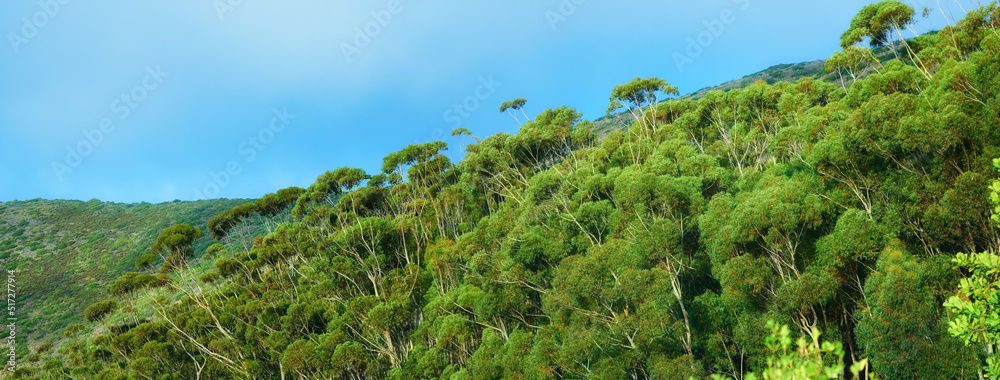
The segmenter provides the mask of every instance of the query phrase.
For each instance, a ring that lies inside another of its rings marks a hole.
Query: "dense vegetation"
[[[152,204],[123,204],[94,201],[35,200],[0,203],[0,257],[6,269],[15,270],[18,329],[20,342],[30,342],[29,347],[18,343],[19,357],[26,358],[30,348],[34,353],[40,347],[59,343],[64,338],[55,332],[70,326],[84,323],[84,311],[87,306],[106,297],[105,288],[119,276],[133,269],[134,258],[148,252],[150,246],[163,229],[180,222],[203,227],[214,216],[243,202],[239,200],[222,200]],[[203,239],[193,245],[193,249],[202,253],[212,241]]]
[[[1000,251],[1000,232],[989,199],[989,186],[998,178],[1000,146],[1000,10],[996,3],[971,11],[952,27],[907,41],[894,39],[913,17],[913,9],[892,0],[864,7],[843,35],[843,51],[827,62],[829,70],[851,78],[847,87],[807,78],[791,83],[759,83],[727,92],[712,91],[700,99],[659,99],[677,92],[661,78],[638,79],[613,89],[609,113],[623,108],[634,119],[630,127],[598,139],[577,111],[566,107],[547,110],[523,124],[519,133],[477,138],[457,164],[448,159],[443,142],[412,145],[385,158],[381,174],[346,167],[325,173],[307,189],[289,188],[219,214],[207,231],[221,241],[200,258],[191,248],[204,231],[182,223],[164,230],[149,254],[134,262],[138,268],[108,286],[109,298],[88,307],[85,317],[103,326],[105,333],[61,344],[18,375],[41,378],[174,379],[190,378],[599,379],[682,379],[722,374],[742,380],[752,371],[774,379],[797,374],[820,378],[858,373],[866,362],[882,378],[979,378],[1000,332],[998,319],[973,312],[995,297],[999,263],[956,254]],[[265,236],[244,233],[247,217],[272,221]],[[863,44],[892,47],[897,58],[883,63]],[[521,110],[519,98],[500,109]]]

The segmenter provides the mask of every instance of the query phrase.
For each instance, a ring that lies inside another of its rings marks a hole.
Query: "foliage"
[[[992,218],[998,228],[1000,228],[1000,181],[994,181],[990,188],[990,193],[989,197],[993,205],[993,213]],[[998,158],[993,161],[993,163],[997,171],[1000,171],[1000,158]]]
[[[869,44],[873,47],[878,47],[890,42],[892,30],[903,28],[912,22],[914,11],[912,7],[898,1],[883,1],[863,7],[851,22],[850,27],[841,37],[841,47],[846,48],[862,41],[863,37],[869,37]]]
[[[151,247],[151,253],[159,256],[165,260],[164,269],[168,271],[171,268],[177,265],[182,265],[193,253],[193,245],[195,241],[203,236],[203,232],[199,229],[186,224],[178,224],[162,231],[160,235]]]
[[[668,95],[677,95],[678,91],[676,87],[668,84],[665,80],[658,78],[645,78],[641,79],[637,77],[628,83],[616,86],[612,91],[611,102],[608,109],[608,114],[617,109],[628,106],[630,109],[639,108],[656,103],[657,97],[657,93],[662,92]]]
[[[954,273],[943,256],[920,260],[903,252],[899,246],[889,246],[878,261],[876,271],[870,275],[865,285],[867,304],[859,313],[861,317],[855,329],[860,344],[871,360],[875,371],[887,378],[929,377],[934,378],[966,378],[976,373],[977,367],[973,361],[962,358],[976,358],[976,351],[965,346],[947,333],[940,306],[946,296],[945,292],[936,291],[934,287],[946,286],[951,289],[954,285]]]
[[[136,259],[148,253],[161,230],[173,224],[182,223],[204,227],[207,221],[222,211],[240,204],[246,200],[213,200],[209,201],[126,204],[96,201],[40,200],[4,202],[0,206],[0,258],[11,269],[16,271],[17,301],[26,307],[18,309],[19,340],[27,342],[66,344],[70,341],[90,336],[100,326],[89,323],[86,329],[63,337],[63,329],[86,322],[85,308],[93,304],[107,299],[106,288],[121,275],[133,270]],[[203,238],[195,242],[194,249],[196,253],[204,252],[210,241]],[[29,354],[22,345],[18,345],[18,357],[26,358]],[[58,355],[60,350],[54,349],[42,355]]]
[[[522,98],[518,98],[513,100],[503,102],[500,107],[500,113],[505,112],[511,109],[520,110],[526,103],[526,99]]]
[[[712,91],[700,99],[658,99],[677,91],[660,78],[637,79],[612,89],[612,111],[625,106],[634,118],[629,128],[597,138],[581,113],[567,106],[545,110],[523,123],[516,134],[499,133],[468,144],[461,162],[450,160],[444,141],[410,145],[386,156],[379,174],[347,167],[324,173],[306,189],[286,189],[221,215],[208,229],[218,242],[199,240],[200,225],[181,220],[163,223],[153,252],[162,253],[164,266],[156,274],[143,248],[122,262],[131,269],[105,289],[120,307],[96,320],[105,306],[92,308],[91,333],[43,352],[32,377],[110,378],[563,379],[597,378],[636,379],[703,377],[712,372],[735,378],[803,376],[857,376],[866,364],[887,378],[969,378],[977,375],[979,353],[947,333],[948,314],[942,304],[953,293],[962,274],[947,263],[956,252],[997,251],[1000,238],[984,195],[998,175],[991,159],[1000,155],[1000,76],[994,5],[971,12],[960,24],[907,42],[911,55],[882,63],[866,62],[863,53],[881,57],[886,51],[847,49],[846,65],[856,58],[873,67],[846,87],[808,78],[791,83],[754,83],[728,92]],[[905,26],[906,9],[887,1],[861,11],[851,33],[887,42],[894,29]],[[18,228],[19,216],[0,227],[22,254],[40,256],[59,236],[40,232],[35,218]],[[88,250],[114,235],[101,229],[77,243]],[[794,329],[808,336],[793,343]],[[19,241],[17,231],[38,241]]]
[[[948,329],[949,333],[962,340],[967,346],[973,343],[985,345],[989,354],[986,360],[987,375],[991,378],[1000,377],[1000,359],[995,355],[997,342],[1000,342],[1000,256],[990,251],[970,254],[958,253],[952,260],[954,265],[968,272],[969,276],[961,280],[955,295],[948,298],[944,305],[953,316]],[[994,207],[1000,207],[998,196],[1000,192],[1000,181],[994,181],[991,187],[991,201]],[[1000,159],[995,159],[994,164],[1000,172]],[[996,209],[993,216],[995,220],[1000,209]]]
[[[85,311],[85,313],[87,320],[92,322],[102,320],[106,315],[112,311],[117,308],[117,302],[114,300],[106,300],[92,305],[88,307]]]
[[[809,330],[807,334],[798,338],[793,347],[789,327],[770,320],[765,325],[770,330],[770,334],[765,340],[765,345],[770,353],[767,359],[767,367],[759,373],[750,372],[746,376],[746,380],[766,379],[764,380],[795,379],[835,379],[842,378],[845,368],[843,361],[845,353],[841,343],[824,341],[820,343],[819,339],[821,332],[815,328]],[[863,359],[856,362],[849,368],[852,378],[857,379],[864,371],[866,379],[878,379],[874,374],[869,374],[867,370],[867,359]],[[721,380],[729,378],[721,375],[713,375],[712,379]]]
[[[979,253],[968,255],[959,253],[953,260],[954,264],[969,271],[971,277],[962,279],[955,295],[949,298],[944,305],[954,316],[947,330],[956,337],[963,340],[966,345],[973,343],[989,346],[989,352],[993,353],[1000,338],[1000,271],[1000,257],[993,253]],[[995,378],[1000,375],[1000,363],[995,355],[991,354],[986,360],[988,377]]]

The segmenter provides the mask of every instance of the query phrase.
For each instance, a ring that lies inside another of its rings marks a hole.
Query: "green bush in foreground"
[[[997,343],[1000,339],[1000,286],[1000,256],[990,251],[970,254],[958,253],[952,261],[956,266],[969,272],[970,276],[961,280],[955,296],[950,297],[943,305],[955,316],[949,323],[949,333],[958,338],[963,340],[966,345],[977,344],[984,346],[988,355],[986,359],[986,375],[990,378],[1000,378],[1000,362],[995,355]],[[994,181],[991,187],[991,201],[996,209],[992,219],[996,220],[1000,214],[1000,181]],[[995,159],[994,164],[1000,172],[1000,159]]]
[[[745,380],[814,379],[832,379],[841,378],[844,372],[845,366],[843,362],[844,352],[842,343],[825,341],[820,343],[819,338],[821,334],[817,328],[813,327],[809,334],[798,337],[793,348],[789,327],[770,320],[765,325],[772,332],[765,340],[765,345],[771,356],[766,359],[767,367],[759,373],[751,372],[746,375]],[[862,372],[866,373],[868,379],[877,380],[876,376],[868,372],[868,359],[861,359],[849,367],[852,378],[857,379]],[[711,378],[715,380],[726,380],[731,378],[727,376],[715,374]]]

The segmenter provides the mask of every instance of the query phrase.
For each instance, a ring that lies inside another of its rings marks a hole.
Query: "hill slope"
[[[772,85],[781,82],[793,83],[803,78],[810,78],[843,86],[848,86],[850,82],[839,82],[842,78],[833,72],[826,70],[826,60],[821,59],[812,61],[787,64],[777,64],[760,71],[746,75],[742,78],[731,80],[715,86],[707,87],[679,97],[678,99],[700,99],[712,91],[727,91],[744,88],[759,81]],[[626,129],[633,121],[632,116],[624,112],[597,118],[593,123],[593,131],[600,136],[605,136],[612,131]],[[874,49],[873,53],[883,64],[895,58],[905,59],[905,49],[901,41]],[[935,36],[938,31],[931,31],[924,36]],[[868,71],[859,76],[859,79],[866,77],[872,71]]]
[[[543,111],[514,134],[499,133],[476,141],[458,165],[448,160],[443,142],[410,145],[385,157],[381,173],[371,175],[353,167],[327,172],[290,201],[226,213],[227,219],[288,214],[262,237],[213,246],[210,256],[156,275],[153,268],[123,279],[113,297],[88,309],[88,316],[105,327],[100,336],[85,336],[49,352],[39,364],[19,368],[20,374],[41,378],[176,379],[180,378],[481,379],[643,379],[708,378],[714,372],[741,379],[779,364],[783,372],[836,374],[866,366],[885,378],[976,378],[989,343],[966,344],[948,329],[953,315],[944,305],[968,273],[951,263],[960,252],[1000,251],[1000,234],[987,193],[1000,202],[1000,68],[1000,9],[994,2],[954,27],[914,44],[927,65],[893,60],[846,89],[814,78],[775,84],[757,83],[716,96],[657,104],[625,132],[613,131],[600,141],[578,111],[565,107]],[[171,241],[172,263],[186,259],[200,232],[180,225]],[[649,78],[630,82],[618,99],[643,100]],[[790,328],[811,335],[794,348]],[[898,11],[899,3],[872,5]],[[228,230],[213,227],[213,234],[222,238]]]
[[[105,288],[121,274],[135,270],[134,260],[148,251],[162,229],[182,222],[204,229],[207,222],[215,215],[246,201],[229,199],[187,202],[125,204],[95,201],[35,200],[0,203],[0,257],[8,270],[14,270],[16,274],[19,332],[25,334],[33,346],[59,338],[50,334],[69,325],[84,322],[83,311],[88,305],[106,296]],[[196,246],[196,252],[203,252],[211,240],[203,237]]]
[[[681,96],[680,99],[699,99],[709,92],[717,90],[726,91],[746,87],[761,80],[769,84],[780,82],[787,82],[792,83],[802,78],[811,78],[819,80],[832,82],[836,80],[836,75],[824,69],[825,60],[815,60],[815,61],[792,64],[783,64],[775,65],[763,70],[715,86],[709,87]],[[633,122],[632,116],[625,112],[599,118],[594,121],[594,132],[600,136],[605,136],[612,131],[624,129]]]

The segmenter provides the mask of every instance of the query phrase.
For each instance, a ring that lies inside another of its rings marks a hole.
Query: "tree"
[[[159,256],[164,259],[164,265],[162,271],[168,272],[176,267],[183,266],[188,257],[193,253],[193,245],[195,241],[203,236],[203,232],[199,229],[186,224],[180,224],[164,229],[151,248],[151,253]]]
[[[510,110],[521,110],[527,122],[528,118],[524,112],[523,107],[526,103],[526,99],[522,98],[518,98],[513,100],[503,102],[500,107],[500,113],[507,112],[520,124],[515,114]]]
[[[976,371],[975,353],[947,333],[940,305],[946,295],[936,289],[951,287],[954,272],[950,271],[944,256],[938,256],[920,260],[906,253],[895,243],[891,243],[885,250],[876,265],[876,271],[869,275],[864,288],[865,302],[856,314],[859,318],[855,330],[861,350],[870,359],[875,370],[888,378],[956,378],[965,377]]]
[[[468,129],[463,127],[461,128],[457,128],[452,130],[451,132],[451,136],[457,136],[459,140],[459,147],[463,146],[462,145],[462,136],[467,136],[471,135],[471,131]],[[464,155],[464,149],[460,149],[463,153],[463,157]],[[454,157],[452,157],[452,161],[454,162]]]
[[[259,199],[254,202],[258,213],[262,216],[269,218],[273,217],[285,210],[288,206],[293,205],[300,196],[305,193],[305,189],[294,186],[280,190],[275,193],[270,193]]]
[[[848,46],[841,51],[835,52],[825,63],[826,70],[837,72],[841,77],[841,85],[846,88],[848,83],[844,83],[843,74],[845,71],[851,78],[851,83],[858,80],[860,76],[862,76],[869,65],[874,64],[878,62],[869,48],[854,46]]]
[[[228,210],[223,211],[208,222],[207,227],[212,237],[217,240],[222,240],[229,234],[231,230],[242,222],[250,218],[254,212],[261,212],[257,202],[247,202],[243,204]]]
[[[893,31],[898,36],[912,61],[919,65],[919,69],[928,81],[931,77],[930,70],[923,62],[919,55],[913,50],[900,31],[913,23],[914,9],[909,6],[898,1],[884,1],[864,7],[852,20],[850,28],[841,35],[841,46],[845,49],[861,42],[865,37],[869,37],[869,45],[874,48],[880,47],[884,45],[891,44]],[[897,49],[890,46],[894,55],[899,58]],[[872,53],[868,51],[872,58],[877,60]]]
[[[657,119],[656,115],[657,93],[662,92],[668,96],[678,94],[677,87],[670,85],[664,80],[656,77],[641,79],[637,77],[628,83],[616,86],[613,90],[610,99],[610,104],[607,110],[608,115],[623,107],[629,112],[637,124],[639,128],[629,128],[626,144],[633,163],[639,163],[651,147],[644,149],[648,144],[642,140],[651,136]],[[646,117],[646,108],[651,109],[651,117]],[[638,147],[634,146],[637,141]]]
[[[628,83],[621,85],[615,86],[610,97],[610,104],[607,110],[609,115],[619,109],[625,107],[632,115],[634,119],[642,125],[646,125],[642,116],[643,108],[656,104],[657,100],[657,93],[661,92],[668,96],[679,94],[677,87],[670,85],[664,80],[656,77],[641,79],[637,77]]]
[[[841,35],[841,47],[845,49],[861,42],[865,37],[869,38],[870,47],[880,47],[891,41],[893,31],[904,28],[913,22],[914,8],[898,1],[882,1],[864,7],[852,20],[849,29]]]
[[[137,258],[135,264],[138,269],[142,270],[147,268],[153,264],[157,258],[157,256],[151,253],[147,253]]]
[[[552,160],[559,160],[572,150],[570,138],[575,125],[580,121],[581,114],[577,111],[564,106],[556,109],[548,109],[537,115],[536,119],[523,125],[521,131],[509,139],[505,145],[505,150],[512,155],[517,163],[538,169],[551,165]]]
[[[323,206],[329,199],[331,195],[340,195],[355,188],[365,181],[371,178],[363,169],[346,167],[342,167],[332,171],[328,171],[318,177],[316,181],[311,185],[298,197],[292,210],[292,215],[297,219],[301,220],[314,209]]]

